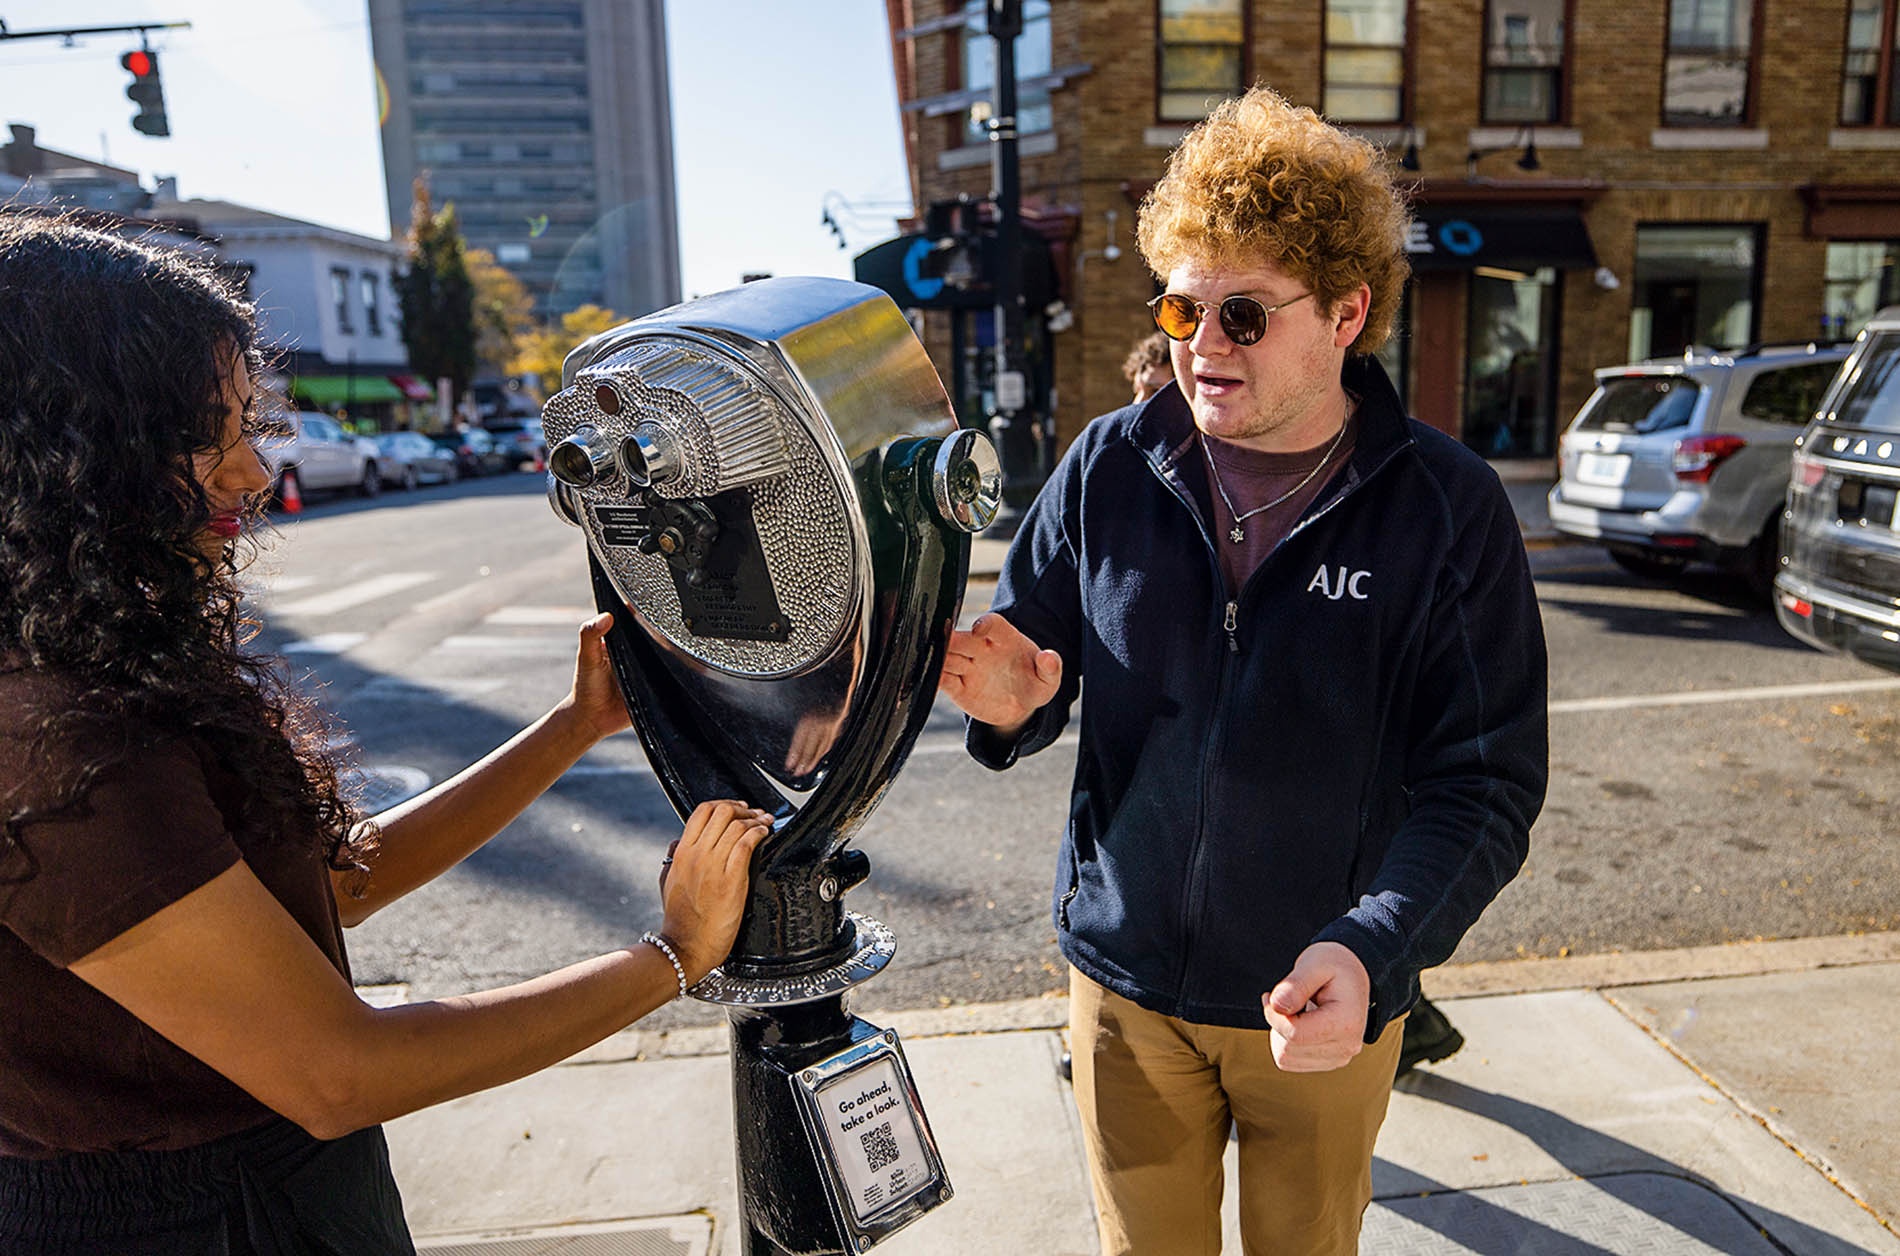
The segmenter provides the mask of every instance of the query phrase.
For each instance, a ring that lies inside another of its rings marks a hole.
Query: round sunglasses
[[[1253,297],[1242,295],[1229,296],[1216,305],[1169,292],[1147,302],[1156,327],[1173,340],[1186,341],[1195,334],[1208,310],[1217,310],[1220,329],[1236,346],[1247,346],[1256,343],[1265,335],[1271,314],[1314,294],[1309,291],[1269,307]]]

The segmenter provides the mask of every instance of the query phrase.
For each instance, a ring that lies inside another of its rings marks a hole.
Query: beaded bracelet
[[[688,986],[682,965],[673,947],[664,937],[653,931],[647,931],[641,936],[641,941],[655,946],[664,954],[674,969],[678,983],[679,995],[686,998],[688,991]]]

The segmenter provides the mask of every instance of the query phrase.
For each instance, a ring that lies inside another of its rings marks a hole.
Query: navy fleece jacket
[[[1263,1029],[1262,999],[1312,942],[1336,940],[1359,956],[1372,980],[1367,1042],[1417,999],[1419,971],[1442,962],[1523,862],[1547,781],[1546,654],[1535,594],[1515,515],[1495,474],[1475,453],[1406,416],[1377,362],[1352,359],[1342,381],[1360,400],[1358,441],[1348,464],[1231,601],[1220,572],[1200,441],[1178,387],[1093,421],[1073,444],[1034,504],[1008,555],[992,608],[1064,661],[1061,690],[1010,744],[972,722],[967,743],[977,760],[999,770],[1056,740],[1083,693],[1070,820],[1060,853],[1054,906],[1060,949],[1088,977],[1146,1008],[1193,1022]]]

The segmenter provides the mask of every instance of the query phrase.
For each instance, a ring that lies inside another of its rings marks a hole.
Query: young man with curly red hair
[[[972,755],[998,769],[1055,741],[1081,692],[1079,758],[1053,903],[1060,945],[1070,962],[1075,1091],[1087,1142],[1106,1253],[1218,1253],[1223,1146],[1238,1133],[1241,1225],[1247,1253],[1352,1254],[1371,1191],[1370,1163],[1420,970],[1443,961],[1524,860],[1547,776],[1545,651],[1534,591],[1513,509],[1486,463],[1447,436],[1410,420],[1372,354],[1390,334],[1406,277],[1406,213],[1381,152],[1262,88],[1221,106],[1179,146],[1141,210],[1140,248],[1167,290],[1151,304],[1157,326],[1171,338],[1175,387],[1092,422],[1066,454],[1012,545],[991,611],[953,639],[942,688],[968,715]]]

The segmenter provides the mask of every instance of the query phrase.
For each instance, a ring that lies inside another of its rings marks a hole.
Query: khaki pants
[[[1282,1073],[1273,1062],[1268,1030],[1195,1025],[1141,1008],[1071,970],[1071,1032],[1074,1090],[1087,1146],[1104,1256],[1217,1256],[1221,1248],[1222,1157],[1231,1126],[1238,1134],[1240,1227],[1246,1256],[1354,1256],[1363,1211],[1371,1200],[1371,1157],[1387,1105],[1402,1037],[1402,1017],[1341,1070],[1306,1074]]]

